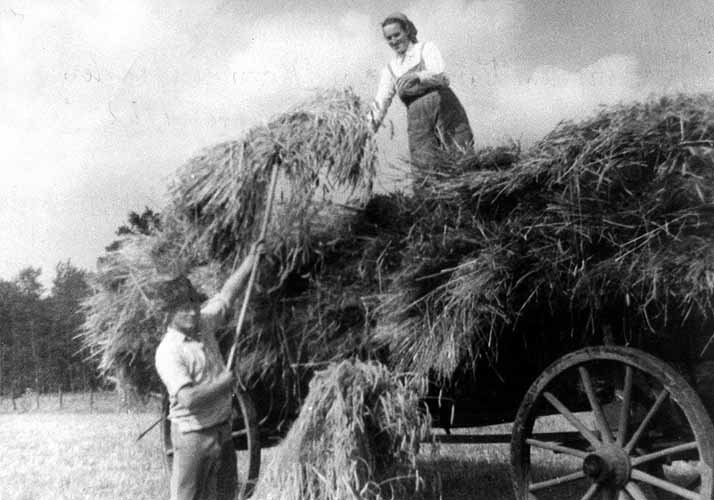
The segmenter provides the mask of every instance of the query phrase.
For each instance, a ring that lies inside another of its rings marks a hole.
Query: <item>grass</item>
[[[26,412],[0,414],[0,442],[4,443],[0,461],[0,500],[94,500],[100,498],[115,500],[168,499],[168,477],[164,469],[158,430],[154,429],[142,441],[136,442],[136,436],[156,418],[154,413],[114,413]],[[424,447],[421,460],[428,476],[439,474],[441,495],[433,491],[426,498],[489,500],[512,500],[508,471],[508,447],[503,445],[442,445],[438,455],[431,456],[429,446]],[[267,461],[273,450],[263,450],[263,460]]]
[[[0,441],[3,445],[0,461],[0,500],[94,500],[100,498],[115,500],[168,499],[168,477],[164,467],[158,428],[153,429],[138,443],[135,438],[157,418],[156,410],[152,407],[127,409],[114,394],[97,393],[93,411],[88,410],[89,396],[85,394],[65,395],[63,410],[57,410],[56,395],[41,397],[40,410],[12,411],[8,400],[0,401]],[[476,445],[441,444],[436,450],[429,445],[422,445],[418,460],[426,478],[432,485],[423,496],[424,500],[513,500],[509,472],[509,446],[504,444]],[[510,433],[510,424],[454,431],[472,434]],[[263,464],[267,463],[275,452],[275,448],[263,450]],[[558,430],[558,424],[549,424],[545,430]]]
[[[157,436],[135,443],[136,437],[154,418],[154,413],[77,413],[39,412],[0,415],[0,440],[3,444],[3,451],[0,457],[0,500],[42,500],[46,499],[89,500],[101,498],[134,500],[164,498],[167,483]]]

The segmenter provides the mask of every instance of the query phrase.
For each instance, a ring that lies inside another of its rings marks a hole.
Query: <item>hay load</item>
[[[416,462],[416,456],[420,441],[429,433],[429,417],[419,406],[419,395],[423,393],[423,380],[406,376],[398,378],[383,365],[356,361],[343,361],[315,373],[300,413],[261,477],[254,496],[258,500],[309,500],[408,498],[422,485]]]
[[[679,324],[713,318],[714,276],[714,97],[704,95],[673,97],[605,109],[585,121],[563,123],[525,152],[512,144],[465,154],[449,153],[429,165],[414,165],[414,192],[373,195],[364,207],[349,209],[317,197],[325,184],[295,167],[286,170],[304,190],[285,194],[282,216],[276,216],[258,290],[240,343],[238,370],[247,385],[273,394],[282,419],[294,420],[313,370],[348,358],[379,359],[391,368],[447,380],[457,372],[486,360],[494,365],[503,361],[501,347],[514,339],[538,344],[540,351],[602,342],[607,332],[635,343],[638,338],[676,337]],[[270,126],[260,129],[261,161],[248,162],[246,140],[219,146],[183,167],[172,190],[172,201],[163,214],[167,222],[158,237],[171,261],[202,271],[208,281],[218,282],[256,233],[270,162],[278,150],[290,166],[290,151],[298,151],[308,174],[327,157],[310,154],[311,148],[332,148],[335,162],[326,176],[351,187],[370,182],[372,142],[356,120],[359,110],[351,107],[342,136],[325,128],[324,141],[307,148],[262,145]],[[97,356],[106,356],[105,368],[139,373],[151,365],[152,344],[163,332],[154,330],[151,342],[128,329],[125,336],[100,337],[84,334]],[[115,311],[87,325],[92,332],[132,316],[122,308],[143,301],[141,294],[123,295],[104,287],[89,308]],[[709,334],[696,340],[699,352],[705,350]],[[349,173],[356,163],[362,165],[363,178]],[[368,137],[362,156],[355,146]],[[333,123],[314,118],[313,125]]]
[[[392,333],[385,336],[401,369],[425,367],[447,378],[459,366],[486,357],[497,359],[499,342],[505,336],[573,345],[602,342],[607,332],[636,343],[647,337],[677,336],[677,328],[687,321],[697,329],[703,320],[714,317],[714,97],[710,95],[668,97],[648,102],[605,109],[589,120],[563,123],[508,167],[482,169],[477,155],[415,166],[423,210],[409,233],[408,251],[384,312]],[[710,332],[695,342],[701,354],[710,338]]]

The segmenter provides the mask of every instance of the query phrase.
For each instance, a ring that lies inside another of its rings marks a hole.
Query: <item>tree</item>
[[[82,309],[82,301],[90,294],[90,287],[88,283],[88,273],[84,270],[78,268],[69,261],[57,263],[56,272],[48,302],[51,327],[48,340],[51,355],[48,361],[52,379],[58,387],[64,390],[70,390],[86,378],[86,364],[82,359],[80,342],[76,338],[78,331],[84,320],[84,315]]]
[[[27,267],[20,271],[14,282],[17,292],[15,299],[12,304],[12,313],[10,334],[12,338],[13,348],[12,354],[13,364],[12,374],[14,383],[24,387],[33,387],[39,394],[41,387],[42,377],[44,370],[43,358],[42,354],[46,352],[43,333],[47,327],[47,315],[43,305],[42,295],[44,288],[39,280],[41,273],[41,268]]]
[[[19,307],[20,297],[19,290],[14,282],[0,280],[0,394],[6,393],[12,390],[13,380],[13,376],[17,359],[13,354],[15,343],[14,333],[15,327],[15,310]]]
[[[145,235],[149,235],[161,230],[161,221],[160,214],[145,206],[144,211],[140,214],[132,210],[128,215],[128,224],[123,224],[116,229],[116,234],[120,236],[141,234]],[[121,243],[120,240],[116,240],[105,248],[108,252],[118,249]]]
[[[58,264],[50,295],[44,296],[44,288],[39,280],[41,273],[40,268],[26,267],[11,281],[0,280],[0,393],[20,393],[30,386],[38,393],[59,389],[65,390],[85,386],[87,380],[95,381],[94,368],[86,363],[79,352],[81,345],[75,337],[83,321],[82,302],[90,292],[87,273],[66,261]]]

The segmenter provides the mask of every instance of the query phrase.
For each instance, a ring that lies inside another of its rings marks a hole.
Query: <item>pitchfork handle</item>
[[[256,276],[260,258],[258,254],[254,259],[248,283],[245,291],[242,305],[235,331],[234,341],[226,364],[226,370],[232,370],[235,359],[236,352],[240,334],[245,318],[247,308]],[[273,159],[271,177],[267,203],[260,234],[258,242],[261,242],[265,239],[269,221],[271,214],[278,175],[278,171],[279,163],[277,159]]]

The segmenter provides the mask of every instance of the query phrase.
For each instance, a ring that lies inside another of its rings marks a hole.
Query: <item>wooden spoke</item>
[[[631,481],[625,485],[625,489],[632,499],[633,500],[649,500],[645,494],[639,486],[639,485]]]
[[[662,497],[674,500],[714,500],[714,482],[709,464],[714,453],[714,428],[711,417],[694,387],[676,369],[657,357],[636,348],[616,346],[593,346],[568,353],[546,367],[526,392],[513,422],[511,441],[511,477],[516,497],[545,500],[559,495],[574,500],[651,500]],[[560,432],[534,433],[544,413],[568,424]],[[552,468],[554,460],[571,464],[570,469]],[[551,468],[545,475],[535,472]],[[672,461],[671,468],[663,465]]]
[[[652,407],[647,414],[630,440],[624,448],[626,453],[630,453],[636,444],[649,423],[661,406],[669,394],[666,389],[663,389]]]
[[[601,443],[597,438],[590,430],[586,428],[582,422],[569,410],[551,393],[546,391],[543,395],[558,412],[562,414],[580,433],[594,448],[600,447]]]
[[[529,491],[532,492],[561,485],[581,479],[585,478],[583,471],[578,471],[567,475],[544,481],[536,483],[531,484],[529,487]]]
[[[584,495],[581,499],[582,500],[591,500],[599,490],[599,484],[597,483],[592,483]]]
[[[625,443],[627,427],[629,422],[629,414],[631,402],[631,398],[633,377],[633,370],[631,366],[627,365],[626,367],[624,384],[622,405],[621,405],[618,424],[618,433],[616,443],[621,446]]]
[[[247,429],[243,429],[241,430],[233,431],[232,430],[231,435],[233,438],[245,435],[249,432],[248,431]]]
[[[632,458],[631,465],[634,467],[643,463],[647,462],[669,455],[673,455],[680,452],[698,449],[698,443],[696,441],[674,446],[644,455]]]
[[[546,442],[530,438],[526,439],[526,443],[532,446],[545,449],[581,458],[585,458],[588,454],[587,452],[564,446],[557,444],[558,443]]]
[[[588,399],[595,418],[595,422],[604,442],[608,443],[612,443],[614,439],[608,425],[596,396],[589,373],[585,367],[581,366],[578,369]]]
[[[664,480],[658,478],[639,470],[632,470],[631,477],[636,480],[645,483],[686,499],[693,500],[702,500],[701,494],[681,487]]]

